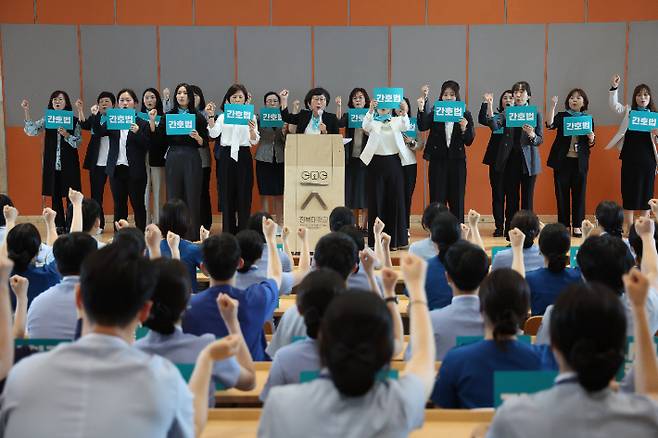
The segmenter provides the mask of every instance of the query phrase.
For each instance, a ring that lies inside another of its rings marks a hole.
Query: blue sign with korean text
[[[72,111],[60,110],[52,110],[48,109],[50,110],[46,110],[44,118],[44,127],[47,129],[56,129],[62,127],[68,130],[73,129],[73,120],[74,116]]]
[[[509,127],[521,127],[526,124],[535,127],[537,123],[537,106],[529,105],[527,106],[510,106],[505,108],[506,126]]]
[[[284,124],[281,114],[280,108],[261,108],[260,127],[282,128]]]
[[[144,112],[138,112],[137,114],[137,118],[141,119],[147,122],[151,121],[150,120],[148,113]],[[160,115],[156,115],[155,120],[156,125],[158,125],[161,119],[161,117]]]
[[[564,136],[575,136],[586,135],[592,132],[593,124],[592,120],[592,116],[588,115],[584,116],[580,116],[566,117],[563,120],[563,132]]]
[[[417,136],[417,127],[416,120],[410,120],[411,129],[407,131],[404,132],[405,135],[410,138],[414,138],[414,140]]]
[[[658,113],[654,112],[646,111],[639,111],[631,110],[629,116],[629,122],[628,129],[634,131],[650,132],[652,130],[658,128]]]
[[[230,125],[248,125],[250,120],[254,117],[254,105],[248,104],[225,104],[224,109],[224,123]]]
[[[384,109],[389,108],[394,109],[399,108],[404,96],[403,88],[386,88],[383,87],[379,88],[374,88],[374,95],[375,99],[378,103],[378,108]]]
[[[362,126],[363,119],[370,109],[365,108],[349,108],[348,111],[348,128],[361,128]]]
[[[106,113],[107,119],[107,130],[126,130],[130,129],[131,125],[135,123],[136,118],[135,109],[108,109]]]
[[[494,407],[497,408],[510,396],[514,396],[522,394],[530,394],[549,389],[553,386],[558,373],[557,371],[496,371],[494,374]]]
[[[464,117],[465,109],[465,103],[461,101],[436,101],[434,105],[434,115],[433,120],[436,122],[459,122]]]
[[[196,118],[194,114],[185,113],[181,114],[166,114],[166,135],[189,135],[196,127]]]

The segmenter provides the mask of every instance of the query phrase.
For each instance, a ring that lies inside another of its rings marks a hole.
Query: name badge
[[[282,118],[280,109],[276,108],[261,108],[260,126],[265,127],[279,128],[283,127],[284,123]]]
[[[433,120],[436,122],[459,122],[464,117],[465,109],[465,103],[461,101],[436,101],[434,105],[434,116]]]
[[[410,138],[414,138],[414,140],[417,136],[417,125],[415,120],[410,120],[411,129],[407,131],[404,132],[405,135]]]
[[[537,110],[536,106],[510,106],[505,108],[506,126],[509,127],[521,127],[526,124],[536,127],[537,121]]]
[[[69,130],[73,130],[73,111],[59,110],[52,110],[48,109],[45,113],[44,120],[44,127],[47,129],[56,129],[60,127]]]
[[[368,112],[370,110],[366,108],[349,108],[348,111],[348,128],[361,128],[362,126],[363,119]]]
[[[224,109],[224,123],[230,125],[248,125],[250,120],[254,117],[254,105],[248,104],[225,104]]]
[[[183,114],[166,114],[166,135],[189,135],[196,127],[196,118],[194,114],[185,113]]]
[[[375,99],[378,103],[378,108],[384,109],[388,108],[395,109],[399,108],[404,96],[403,88],[387,88],[382,87],[374,89],[374,93]]]
[[[131,125],[135,123],[136,118],[135,109],[109,109],[106,111],[107,121],[107,130],[126,130],[130,129]]]
[[[639,111],[631,110],[629,116],[629,124],[628,129],[634,131],[649,132],[654,129],[658,127],[658,113],[654,112],[643,111]]]
[[[563,132],[564,136],[575,136],[586,135],[592,132],[593,123],[592,120],[592,116],[586,115],[588,116],[579,116],[565,117],[563,120]]]

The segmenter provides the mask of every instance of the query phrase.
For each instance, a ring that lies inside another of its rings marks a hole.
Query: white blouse
[[[231,157],[233,160],[238,161],[238,153],[241,146],[249,147],[258,143],[260,139],[260,135],[258,129],[256,117],[252,119],[256,125],[256,137],[253,141],[250,137],[248,125],[230,125],[224,123],[224,114],[220,114],[213,127],[208,126],[208,132],[210,137],[214,139],[221,135],[220,144],[222,147],[231,147]]]

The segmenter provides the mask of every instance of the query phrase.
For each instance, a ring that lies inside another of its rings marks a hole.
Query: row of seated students
[[[469,211],[468,224],[463,226],[439,204],[430,206],[422,219],[437,253],[426,261],[412,254],[401,258],[400,269],[409,298],[410,342],[400,379],[387,379],[382,373],[403,347],[403,327],[395,296],[396,271],[392,270],[387,236],[377,221],[375,250],[366,249],[345,208],[333,211],[330,223],[333,231],[319,239],[311,261],[306,229],[295,230],[303,243],[298,269],[290,270],[289,287],[297,285],[296,305],[285,312],[268,347],[262,325],[271,319],[284,288],[283,258],[293,265],[286,241],[292,231],[284,229],[284,252],[276,249],[276,223],[260,214],[254,218],[261,226],[236,237],[222,233],[185,246],[176,231],[188,224],[184,205],[164,207],[161,222],[167,223],[166,208],[176,211],[169,225],[150,225],[144,234],[124,224],[109,245],[100,245],[92,236],[97,217],[87,213],[82,195],[72,191],[72,233],[53,237],[53,212],[44,211],[52,254],[38,262],[42,242],[33,224],[16,224],[18,212],[7,202],[3,209],[5,227],[0,246],[0,321],[2,325],[0,377],[7,376],[0,409],[0,436],[82,435],[87,436],[197,436],[202,433],[217,384],[249,391],[255,384],[254,360],[274,360],[261,398],[264,402],[258,436],[404,436],[422,426],[427,398],[443,408],[472,408],[493,406],[493,372],[507,370],[559,370],[555,388],[533,395],[508,399],[498,411],[487,434],[492,437],[527,436],[528,430],[541,437],[554,436],[557,426],[570,434],[586,433],[595,426],[610,436],[654,436],[658,431],[658,365],[651,335],[655,332],[658,262],[655,221],[640,217],[629,232],[635,260],[623,239],[586,223],[583,228],[587,236],[578,253],[578,279],[562,284],[567,260],[563,229],[551,223],[541,230],[535,215],[520,211],[510,233],[511,247],[496,254],[491,272],[478,228],[479,214]],[[556,275],[561,288],[553,299],[545,298],[546,314],[536,345],[526,345],[517,338],[536,293],[530,279],[537,270],[546,278],[536,284],[549,284],[550,275]],[[618,392],[608,388],[623,361],[627,335],[635,336],[637,347],[635,366]],[[43,354],[13,347],[13,338],[26,336],[75,340]],[[197,265],[210,277],[209,289],[192,294]],[[536,270],[528,264],[536,235],[545,265]],[[196,364],[187,386],[174,364]],[[484,336],[482,341],[455,348],[457,336]],[[301,371],[319,371],[317,379],[300,385]],[[134,333],[139,324],[150,328],[147,336],[134,343]],[[243,275],[251,275],[255,282],[236,286]],[[9,284],[15,300],[12,322]],[[55,279],[33,286],[52,273]],[[198,250],[195,261],[183,255]],[[434,360],[443,360],[437,375]]]

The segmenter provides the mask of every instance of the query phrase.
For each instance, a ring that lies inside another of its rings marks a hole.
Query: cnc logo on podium
[[[301,185],[310,185],[327,186],[331,184],[330,174],[327,170],[317,169],[305,169],[300,172],[300,177],[299,181]]]

